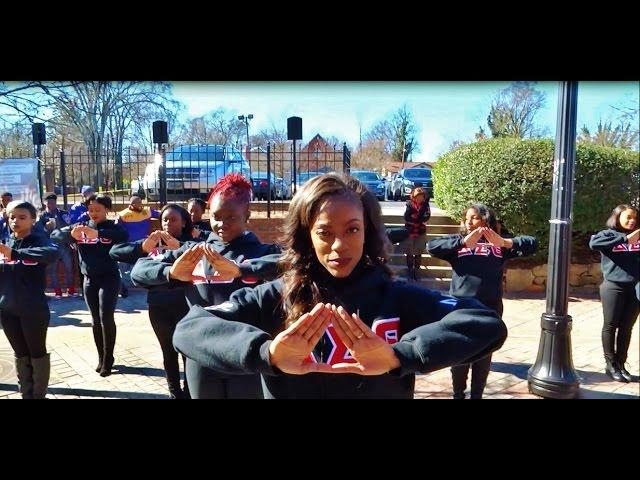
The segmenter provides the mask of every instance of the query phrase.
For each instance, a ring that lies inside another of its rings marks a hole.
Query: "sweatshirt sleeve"
[[[128,233],[126,229],[119,225],[114,224],[107,227],[99,228],[98,233],[99,237],[103,238],[110,239],[115,243],[120,243],[128,241]]]
[[[510,249],[506,249],[506,253],[509,258],[527,256],[534,254],[537,250],[538,242],[536,238],[532,236],[518,236],[511,239],[513,243],[513,247]]]
[[[271,335],[257,326],[261,322],[263,309],[261,290],[248,288],[243,288],[233,293],[228,301],[216,306],[203,308],[195,304],[186,316],[177,324],[173,339],[173,344],[176,350],[206,367],[221,373],[235,375],[261,373],[272,375],[276,373],[270,363],[269,348],[271,341]]]
[[[114,245],[110,250],[109,254],[112,259],[117,261],[131,264],[135,264],[138,259],[147,256],[145,252],[141,249],[144,239],[134,242],[122,243]]]
[[[12,249],[11,256],[12,260],[24,260],[33,261],[44,264],[49,264],[55,262],[59,257],[59,246],[55,243],[52,242],[46,245],[16,249]]]
[[[391,374],[402,375],[413,373],[426,373],[454,365],[471,363],[487,355],[500,348],[507,338],[507,328],[496,312],[486,307],[477,300],[470,298],[459,299],[413,286],[405,286],[399,300],[404,307],[402,322],[408,326],[407,331],[393,347],[402,365]]]
[[[238,265],[241,272],[242,277],[250,277],[257,278],[264,281],[271,281],[279,276],[278,263],[282,255],[279,253],[274,253],[253,259],[247,259]]]
[[[591,236],[589,246],[592,250],[603,251],[609,251],[614,247],[621,244],[627,243],[627,237],[624,233],[616,231],[612,229],[609,229],[598,232],[597,234]]]
[[[173,283],[177,285],[186,283],[174,279],[170,279],[169,274],[172,265],[179,256],[185,251],[195,244],[194,242],[185,242],[182,246],[175,250],[166,251],[163,257],[154,259],[146,256],[139,258],[135,263],[130,273],[131,279],[134,285],[146,288]]]
[[[427,244],[428,253],[433,256],[442,259],[447,259],[455,256],[458,250],[464,246],[464,237],[460,234],[452,235],[440,237],[430,240]]]
[[[71,230],[74,226],[68,226],[61,229],[57,229],[52,232],[50,238],[60,244],[65,245],[69,245],[75,243],[77,243],[75,239],[71,236]]]

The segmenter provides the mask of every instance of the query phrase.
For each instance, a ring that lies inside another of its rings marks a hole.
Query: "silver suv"
[[[166,168],[167,200],[184,200],[194,197],[205,198],[218,180],[228,173],[239,172],[246,178],[250,179],[250,168],[240,151],[230,146],[218,145],[182,145],[166,153]],[[143,186],[148,200],[155,201],[159,200],[159,172],[160,160],[157,156],[154,162],[147,166],[143,180]]]

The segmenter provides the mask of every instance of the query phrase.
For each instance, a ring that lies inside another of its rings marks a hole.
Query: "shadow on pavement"
[[[112,391],[94,390],[72,388],[50,387],[47,393],[58,395],[70,395],[88,397],[101,397],[112,398],[135,399],[169,399],[168,395],[164,394],[158,394],[139,392]]]
[[[165,376],[165,371],[162,369],[150,367],[139,367],[127,366],[115,364],[113,367],[112,372],[120,374],[131,374],[148,376],[152,376],[164,378]]]
[[[607,392],[597,391],[580,388],[579,390],[578,399],[628,399],[626,400],[634,399],[638,399],[638,395],[627,394],[612,392]]]

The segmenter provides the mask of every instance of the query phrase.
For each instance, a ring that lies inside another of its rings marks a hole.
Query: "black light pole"
[[[292,196],[296,193],[297,189],[296,143],[296,140],[302,140],[302,118],[294,116],[287,119],[287,139],[293,141],[292,149],[293,148],[291,175],[292,175],[291,181],[292,183]]]
[[[243,115],[238,115],[238,120],[243,121],[245,124],[246,128],[247,144],[248,149],[250,144],[249,139],[249,120],[253,119],[253,114],[248,114],[247,116]]]
[[[42,179],[41,156],[41,145],[46,144],[46,132],[44,123],[32,123],[32,137],[34,148],[34,152],[37,159],[38,192],[38,196],[40,200],[40,203],[42,203],[42,195],[43,191],[42,187],[43,183]]]
[[[168,126],[166,121],[154,121],[152,125],[152,130],[153,142],[156,147],[156,155],[159,155],[161,160],[158,172],[159,174],[159,184],[160,189],[159,194],[159,199],[162,206],[166,205],[167,201],[166,163],[166,146],[168,143]],[[156,188],[158,188],[158,183],[156,180]]]
[[[572,212],[574,181],[578,82],[566,80],[560,84],[559,91],[557,127],[554,157],[552,203],[551,210],[546,301],[546,311],[541,318],[541,334],[537,358],[535,363],[528,372],[528,383],[530,392],[543,397],[559,399],[575,398],[579,391],[579,380],[572,361],[571,337],[572,319],[568,314],[568,288],[572,224]]]

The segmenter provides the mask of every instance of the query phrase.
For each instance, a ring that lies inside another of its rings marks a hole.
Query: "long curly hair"
[[[303,314],[311,310],[313,306],[322,300],[316,277],[322,266],[317,259],[311,238],[311,228],[322,205],[329,199],[337,199],[351,201],[362,207],[365,226],[363,257],[360,261],[367,265],[374,265],[382,267],[391,275],[390,271],[386,264],[391,245],[387,237],[380,206],[373,193],[356,178],[337,173],[327,173],[310,180],[301,187],[293,198],[283,225],[283,234],[280,240],[284,253],[280,263],[284,283],[282,307],[286,316],[284,328],[292,324]]]

